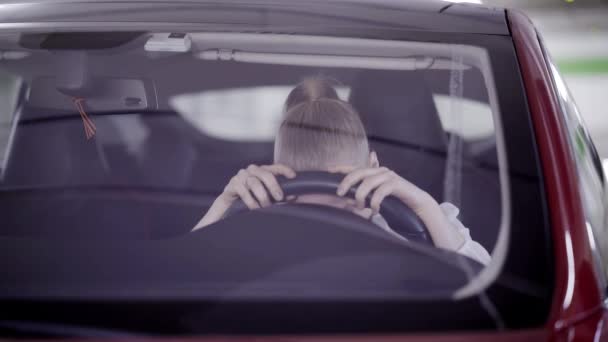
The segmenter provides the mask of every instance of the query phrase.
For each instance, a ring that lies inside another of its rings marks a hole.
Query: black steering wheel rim
[[[401,201],[393,196],[389,196],[381,202],[379,213],[387,222],[390,228],[397,233],[410,241],[433,246],[433,242],[425,225],[415,212]],[[292,196],[297,196],[307,194],[326,194],[335,195],[338,187],[344,177],[343,174],[323,172],[319,171],[301,171],[292,179],[280,176],[276,178],[284,193],[285,198]],[[232,215],[247,210],[246,207],[242,201],[237,201],[229,211],[228,215]],[[347,192],[346,196],[354,199],[357,187],[352,187]],[[370,197],[365,200],[369,204]]]

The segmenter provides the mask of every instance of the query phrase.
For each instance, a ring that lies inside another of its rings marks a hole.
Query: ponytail
[[[339,100],[338,94],[333,85],[339,85],[338,81],[331,79],[318,76],[314,77],[309,77],[305,79],[294,88],[287,97],[285,104],[285,113],[296,105],[305,102],[313,101],[324,98],[325,99]]]

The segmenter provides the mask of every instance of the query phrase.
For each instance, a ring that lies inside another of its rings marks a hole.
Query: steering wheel
[[[410,241],[428,245],[434,245],[425,225],[415,212],[396,197],[389,196],[381,202],[379,213],[387,222],[391,229]],[[335,195],[339,185],[343,179],[344,175],[340,174],[316,171],[302,171],[297,173],[297,177],[290,179],[282,176],[276,177],[284,193],[284,197],[304,195],[305,194],[326,194]],[[228,215],[233,215],[240,212],[248,210],[242,201],[238,200],[231,208],[228,212]],[[356,187],[353,187],[348,190],[346,196],[355,199]],[[369,195],[365,202],[369,205]]]

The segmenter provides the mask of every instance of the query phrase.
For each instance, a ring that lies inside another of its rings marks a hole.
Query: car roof
[[[130,27],[146,30],[155,29],[155,25],[169,28],[173,24],[180,24],[185,29],[199,25],[229,25],[233,26],[294,28],[314,26],[324,28],[329,32],[337,27],[361,29],[375,28],[402,31],[421,31],[509,35],[504,9],[449,0],[311,0],[307,1],[291,0],[224,0],[220,2],[209,0],[148,1],[136,0],[116,0],[109,2],[99,2],[92,0],[40,0],[36,1],[15,0],[2,3],[0,7],[0,31],[58,29],[87,29],[87,25],[97,30],[110,29],[126,30]]]

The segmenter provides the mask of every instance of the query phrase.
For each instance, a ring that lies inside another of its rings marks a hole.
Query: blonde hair
[[[318,99],[323,98],[339,100],[338,94],[334,86],[341,84],[336,80],[319,76],[315,76],[313,77],[307,77],[294,88],[289,94],[285,102],[285,112],[287,112],[293,107],[301,103]]]
[[[280,163],[288,166],[297,171],[314,170],[327,170],[333,166],[345,165],[359,167],[364,166],[368,163],[369,153],[369,147],[364,127],[356,110],[349,104],[339,99],[335,89],[326,79],[316,77],[307,79],[294,88],[287,98],[285,106],[286,112],[275,141],[275,163]]]

